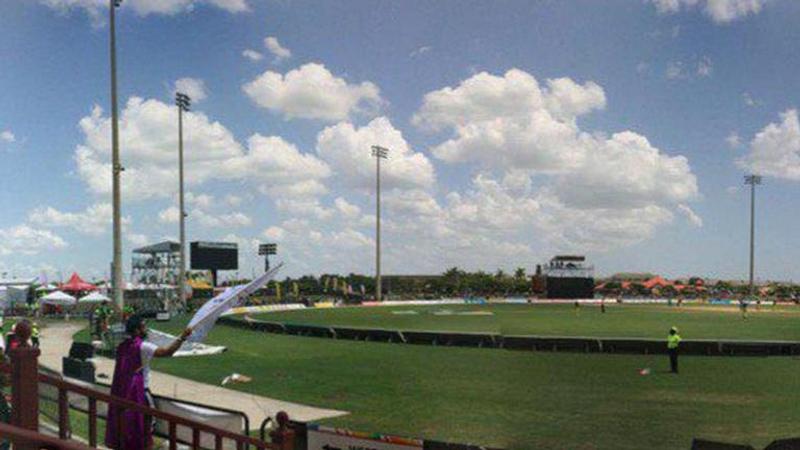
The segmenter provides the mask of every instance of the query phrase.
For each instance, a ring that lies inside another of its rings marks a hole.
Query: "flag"
[[[324,277],[324,292],[327,292],[330,280],[330,277]]]
[[[365,290],[366,291],[365,287],[362,283],[360,287],[360,288],[362,296],[366,295],[365,294]]]
[[[278,301],[281,301],[281,287],[280,283],[276,280],[275,282],[276,290],[276,296]]]
[[[297,282],[293,282],[293,287],[294,295],[297,299],[298,298],[300,297],[299,292],[299,287]]]
[[[332,284],[332,289],[335,293],[337,291],[338,287],[338,279],[335,277],[333,277]]]
[[[245,299],[267,283],[272,279],[283,264],[282,263],[260,276],[248,284],[231,287],[207,302],[200,308],[189,323],[189,327],[193,328],[193,332],[187,341],[194,342],[202,342],[213,327],[217,320],[223,313],[231,308],[239,305]]]

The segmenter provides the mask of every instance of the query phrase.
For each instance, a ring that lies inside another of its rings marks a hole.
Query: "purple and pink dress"
[[[146,393],[145,376],[141,351],[143,340],[138,336],[127,339],[118,346],[116,354],[116,362],[110,394],[144,406],[149,406]],[[105,441],[107,447],[117,450],[143,450],[152,447],[152,428],[142,413],[125,409],[119,416],[119,408],[113,405],[109,405]],[[121,417],[122,423],[122,435],[118,436],[118,421]]]

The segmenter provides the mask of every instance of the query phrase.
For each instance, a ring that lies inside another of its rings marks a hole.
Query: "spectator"
[[[117,347],[115,368],[111,388],[111,395],[128,400],[143,406],[152,406],[149,390],[150,363],[153,357],[171,357],[191,333],[191,328],[186,328],[178,339],[167,347],[159,347],[152,343],[146,341],[147,333],[146,323],[139,315],[134,315],[126,321],[126,332],[130,336]],[[128,410],[120,413],[114,405],[109,405],[105,442],[109,448],[120,450],[141,450],[152,447],[152,423],[140,412]],[[118,437],[117,433],[119,420],[123,421],[122,427],[123,435]]]

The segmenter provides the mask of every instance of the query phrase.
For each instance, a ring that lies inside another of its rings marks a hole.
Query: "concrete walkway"
[[[312,421],[349,414],[343,411],[317,408],[300,404],[277,400],[232,390],[217,386],[194,381],[151,370],[150,378],[151,390],[155,393],[183,400],[214,405],[225,408],[244,412],[249,417],[251,429],[256,430],[265,418],[274,416],[279,410],[285,410],[293,420],[304,421]],[[40,364],[60,373],[62,368],[62,357],[68,355],[73,335],[84,327],[82,322],[63,322],[50,324],[42,331]],[[110,383],[114,367],[114,360],[95,356],[96,374],[107,374],[106,382]],[[201,358],[206,356],[196,356]]]

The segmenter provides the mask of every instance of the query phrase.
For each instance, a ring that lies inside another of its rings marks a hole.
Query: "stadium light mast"
[[[175,101],[178,108],[179,159],[179,238],[180,242],[179,261],[179,275],[177,280],[179,285],[178,294],[180,305],[183,305],[186,299],[185,294],[186,274],[185,251],[186,246],[185,237],[185,219],[187,215],[185,210],[184,197],[184,169],[183,146],[183,112],[189,112],[191,100],[189,96],[180,92],[176,92]]]
[[[387,159],[388,155],[389,149],[376,145],[371,146],[372,152],[372,156],[376,158],[376,301],[380,302],[382,293],[381,281],[381,245],[380,222],[380,193],[381,191],[380,176],[381,159]]]
[[[744,176],[744,181],[746,185],[750,185],[751,189],[750,204],[751,208],[750,227],[750,251],[749,274],[749,293],[751,297],[754,295],[754,240],[755,218],[755,189],[756,185],[760,185],[762,182],[762,177],[758,175],[752,174]]]
[[[265,272],[268,272],[270,268],[269,261],[269,255],[276,255],[277,251],[277,244],[273,243],[267,243],[265,244],[260,244],[258,248],[258,254],[265,257]]]
[[[121,314],[124,306],[123,289],[122,264],[121,229],[121,211],[120,174],[124,169],[120,163],[119,144],[118,110],[117,101],[116,50],[115,9],[120,6],[122,0],[109,0],[109,23],[110,45],[111,97],[112,137],[112,194],[113,216],[113,255],[112,278],[112,297]]]

